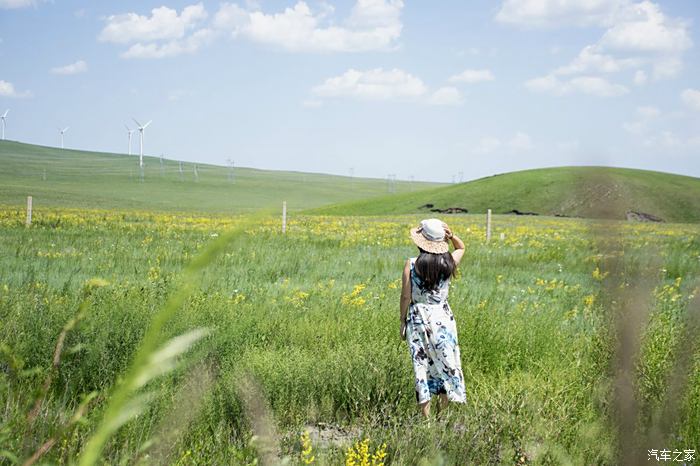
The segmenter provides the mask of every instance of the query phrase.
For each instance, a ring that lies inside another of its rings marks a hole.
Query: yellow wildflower
[[[313,449],[309,434],[306,430],[301,435],[301,444],[302,448],[301,453],[301,462],[304,464],[312,464],[315,460],[315,456],[311,453],[313,453]]]

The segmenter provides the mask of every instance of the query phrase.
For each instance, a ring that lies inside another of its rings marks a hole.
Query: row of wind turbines
[[[145,129],[153,122],[150,119],[146,124],[142,124],[134,118],[132,118],[137,126],[135,129],[131,129],[125,124],[126,129],[128,133],[128,154],[132,156],[132,133],[138,130],[139,131],[140,139],[139,166],[143,169],[143,155],[144,133]],[[2,128],[2,140],[5,140],[5,134],[6,120],[10,109],[7,109],[0,117]],[[64,134],[69,131],[69,126],[64,128],[58,128],[61,140],[61,149],[65,149],[64,140]]]
[[[137,129],[130,129],[128,125],[124,125],[128,133],[128,155],[132,154],[131,150],[132,146],[131,142],[132,140],[132,133],[138,130],[140,137],[140,147],[139,164],[140,168],[143,168],[143,153],[144,133],[145,129],[153,122],[150,120],[146,123],[142,125],[141,123],[134,118],[132,118],[137,125]]]

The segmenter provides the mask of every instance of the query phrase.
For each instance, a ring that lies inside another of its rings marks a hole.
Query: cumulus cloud
[[[463,99],[462,95],[459,90],[454,87],[450,86],[445,86],[438,89],[431,94],[427,102],[433,105],[459,105],[463,103]]]
[[[613,25],[605,32],[599,43],[603,49],[633,52],[676,53],[688,49],[692,44],[688,30],[688,23],[684,21],[667,17],[661,10],[659,5],[647,0],[631,5],[620,12]]]
[[[194,27],[208,16],[203,5],[199,3],[185,7],[179,15],[176,10],[163,6],[152,9],[150,17],[131,13],[112,15],[106,18],[107,24],[99,34],[98,39],[102,41],[123,44],[135,42],[147,42],[168,39],[179,39],[185,36],[186,32]]]
[[[487,69],[467,69],[461,73],[453,76],[449,78],[449,83],[461,83],[472,84],[487,81],[493,81],[494,77],[493,73]]]
[[[186,6],[179,14],[176,10],[163,6],[151,10],[151,15],[147,16],[131,13],[108,16],[105,20],[107,23],[98,36],[98,40],[123,45],[132,44],[129,49],[121,55],[125,58],[159,58],[175,56],[185,53],[191,53],[208,43],[212,35],[211,30],[201,27],[201,23],[209,16],[202,3]]]
[[[561,67],[555,70],[555,74],[564,75],[568,75],[590,73],[615,73],[628,68],[640,65],[641,61],[637,58],[615,58],[614,56],[600,52],[597,47],[592,45],[584,47],[577,57],[569,64]]]
[[[629,0],[505,0],[496,17],[498,21],[532,27],[559,27],[573,24],[581,26],[594,26],[606,28],[598,41],[585,47],[571,62],[552,71],[549,75],[582,75],[615,73],[632,68],[636,69],[633,81],[636,85],[646,84],[649,75],[654,80],[674,77],[683,69],[683,53],[693,45],[690,35],[688,21],[667,16],[658,4],[648,0],[636,2]]]
[[[172,57],[188,53],[194,53],[213,39],[213,32],[209,29],[201,29],[181,40],[174,40],[160,43],[156,42],[146,44],[136,43],[120,55],[124,58],[161,58]]]
[[[316,95],[322,97],[354,97],[372,100],[400,100],[413,99],[424,96],[429,90],[422,80],[400,69],[385,70],[381,68],[377,68],[366,71],[350,69],[340,76],[329,78],[322,84],[313,88],[312,92]]]
[[[624,86],[612,83],[603,78],[595,76],[580,76],[569,79],[561,79],[554,75],[548,75],[543,77],[531,79],[525,83],[526,88],[534,92],[547,93],[557,96],[562,96],[575,93],[579,93],[591,95],[599,97],[613,97],[623,95],[627,93],[628,89]]]
[[[700,90],[692,89],[689,88],[684,90],[681,94],[681,97],[684,103],[689,107],[695,110],[700,110]]]
[[[27,97],[31,97],[32,95],[30,91],[17,91],[12,83],[8,82],[9,81],[0,80],[0,96],[4,97],[19,98]]]
[[[295,52],[358,52],[376,50],[385,50],[395,48],[401,33],[402,27],[400,16],[403,6],[403,0],[358,0],[352,10],[350,17],[340,24],[336,24],[332,19],[334,8],[324,3],[318,12],[313,12],[306,2],[301,1],[279,13],[266,13],[254,7],[245,8],[233,3],[222,3],[214,19],[214,24],[217,29],[229,31],[233,37],[242,37],[252,41],[278,47]]]
[[[105,18],[106,24],[98,36],[99,41],[130,46],[121,56],[125,58],[163,58],[194,52],[210,42],[217,36],[227,34],[235,38],[242,38],[296,52],[357,52],[395,49],[402,30],[400,15],[403,8],[403,0],[357,0],[349,16],[340,22],[334,17],[335,7],[323,2],[313,11],[305,1],[299,1],[293,6],[276,13],[264,13],[257,2],[247,1],[244,6],[234,3],[222,3],[213,18],[208,20],[209,16],[202,3],[186,6],[181,12],[165,6],[152,9],[149,15],[130,13],[111,15]]]
[[[508,154],[513,154],[532,150],[534,146],[530,136],[526,133],[519,131],[511,137],[503,139],[496,137],[485,137],[480,140],[471,151],[474,155],[488,155],[497,153]]]
[[[82,73],[87,71],[88,67],[86,62],[82,60],[79,60],[74,63],[62,66],[51,68],[50,72],[53,74],[66,75],[70,75]]]
[[[24,8],[32,6],[35,6],[37,2],[34,0],[0,0],[0,9],[15,9]]]
[[[350,69],[341,75],[327,79],[321,84],[312,89],[312,94],[317,98],[353,98],[365,100],[386,101],[399,101],[414,102],[435,105],[446,105],[450,106],[459,105],[463,102],[463,97],[460,91],[452,86],[444,86],[432,91],[420,78],[400,69],[385,70],[381,67],[365,71]]]
[[[548,27],[604,25],[609,24],[620,9],[629,4],[629,0],[505,0],[496,16],[497,21],[505,23],[528,27]]]

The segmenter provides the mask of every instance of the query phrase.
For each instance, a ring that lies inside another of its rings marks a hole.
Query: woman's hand
[[[448,240],[452,238],[453,236],[453,234],[451,230],[447,224],[443,222],[442,225],[445,232],[445,239]]]
[[[402,322],[401,324],[400,331],[400,336],[402,340],[406,340],[406,322]]]

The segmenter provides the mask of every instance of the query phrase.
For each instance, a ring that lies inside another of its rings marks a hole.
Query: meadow
[[[449,296],[457,322],[468,401],[426,421],[417,416],[409,351],[399,336],[398,300],[403,262],[417,252],[406,233],[420,218],[415,215],[384,217],[292,216],[283,236],[278,217],[194,215],[111,210],[39,209],[31,227],[25,227],[23,210],[5,206],[0,213],[0,464],[22,464],[27,460],[57,464],[76,464],[108,411],[109,401],[124,379],[152,320],[179,291],[183,299],[157,334],[159,345],[195,329],[206,329],[166,373],[153,375],[136,391],[152,394],[104,443],[100,464],[401,464],[629,464],[634,457],[647,462],[647,449],[700,450],[700,362],[689,316],[698,306],[700,267],[700,226],[679,224],[638,224],[545,217],[494,216],[494,238],[486,245],[483,216],[445,216],[445,220],[466,243],[466,254]],[[635,416],[631,423],[637,444],[628,444],[618,419],[615,312],[640,274],[646,277],[649,312],[633,367]],[[183,271],[191,261],[235,227],[241,230],[208,256],[196,272],[185,276],[189,288],[183,293]],[[690,343],[694,356],[684,362],[681,351]]]
[[[285,199],[290,211],[323,206],[332,203],[360,200],[387,193],[389,187],[386,180],[382,179],[275,170],[264,170],[237,166],[233,168],[202,163],[182,162],[145,155],[142,178],[137,155],[130,155],[54,148],[0,139],[0,161],[4,169],[0,172],[0,205],[22,205],[30,194],[43,207],[156,211],[240,214],[272,206],[279,209]],[[392,184],[396,193],[406,192],[439,186],[435,183],[396,181]]]

